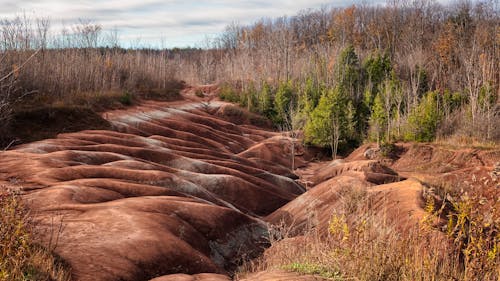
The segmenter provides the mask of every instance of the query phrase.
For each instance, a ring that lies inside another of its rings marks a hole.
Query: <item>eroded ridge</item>
[[[3,153],[0,159],[0,177],[9,187],[20,189],[33,212],[42,240],[71,265],[75,280],[146,280],[167,274],[228,273],[244,258],[256,256],[261,252],[267,240],[267,227],[259,218],[269,214],[304,192],[303,188],[292,179],[286,156],[292,143],[271,130],[260,129],[251,125],[235,124],[225,120],[221,112],[228,104],[217,102],[209,104],[185,102],[170,103],[144,102],[141,106],[102,114],[115,127],[113,131],[100,130],[61,134],[55,138],[24,145]]]

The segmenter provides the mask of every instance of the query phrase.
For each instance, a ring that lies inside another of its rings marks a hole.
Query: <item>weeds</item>
[[[279,268],[301,273],[317,275],[335,280],[454,280],[499,280],[500,272],[500,201],[496,195],[486,196],[478,192],[473,195],[453,193],[453,202],[436,199],[436,196],[428,195],[424,207],[426,214],[418,224],[403,230],[399,229],[396,222],[391,222],[368,207],[372,204],[370,194],[353,189],[340,194],[343,205],[332,215],[326,236],[320,230],[312,228],[305,231],[302,236],[290,237],[286,227],[282,227],[283,231],[282,235],[273,235],[284,239],[271,241],[272,246],[252,269],[265,270],[272,268]],[[444,218],[448,218],[448,226]]]
[[[121,104],[128,106],[132,105],[133,101],[133,99],[132,94],[128,91],[124,91],[122,95],[121,97],[120,95],[120,100],[119,98]]]
[[[34,243],[34,234],[32,224],[28,216],[28,213],[22,204],[18,196],[10,192],[0,193],[0,281],[63,281],[70,280],[70,275],[65,264],[57,257],[50,253],[42,247]]]

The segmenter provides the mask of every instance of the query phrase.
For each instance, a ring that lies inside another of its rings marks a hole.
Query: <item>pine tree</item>
[[[276,120],[278,124],[282,124],[287,116],[290,107],[290,103],[292,103],[294,108],[296,104],[296,99],[294,99],[293,88],[292,83],[289,81],[280,84],[277,91],[275,96],[274,105],[277,115],[277,120]]]
[[[270,86],[267,82],[264,82],[258,96],[258,109],[259,113],[263,114],[269,117],[272,117],[273,107],[272,94],[272,90]]]
[[[385,130],[384,129],[388,121],[386,117],[387,115],[384,108],[384,103],[382,98],[380,93],[375,96],[373,104],[371,111],[370,122],[369,120],[372,140],[374,137],[379,145],[382,138],[383,138]]]
[[[428,92],[422,99],[417,107],[409,114],[408,119],[408,127],[405,133],[405,140],[412,141],[430,141],[434,139],[437,127],[438,124],[441,118],[441,114],[437,107],[437,97],[438,97],[436,92]]]
[[[353,46],[349,44],[341,53],[338,59],[335,70],[335,79],[338,89],[344,94],[358,101],[359,95],[358,91],[360,80],[360,72],[359,61]]]
[[[308,123],[305,128],[305,137],[307,142],[324,147],[330,147],[333,156],[335,159],[339,148],[339,144],[346,141],[348,124],[346,107],[347,101],[342,95],[338,88],[337,88],[324,91],[319,101],[318,105],[312,112]]]

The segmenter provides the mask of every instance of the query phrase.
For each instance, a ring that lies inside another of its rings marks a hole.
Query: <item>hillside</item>
[[[363,146],[344,159],[332,161],[313,161],[317,155],[312,148],[305,148],[262,124],[253,114],[225,102],[198,97],[189,88],[183,92],[183,100],[171,102],[143,101],[140,105],[101,113],[111,125],[113,130],[91,130],[60,134],[55,138],[21,145],[2,153],[0,160],[1,187],[19,191],[31,211],[40,243],[50,248],[70,265],[73,280],[207,280],[228,280],[244,262],[260,256],[270,246],[264,257],[297,236],[311,237],[310,230],[328,235],[334,214],[345,207],[344,195],[356,190],[368,196],[373,203],[353,205],[352,215],[361,210],[385,218],[388,224],[403,232],[420,223],[426,215],[426,200],[431,185],[438,181],[482,183],[494,190],[493,198],[498,198],[498,182],[492,179],[490,173],[500,158],[500,150],[449,149],[430,144],[397,144],[392,157],[385,157],[372,145]],[[284,270],[282,265],[279,270],[268,268],[249,276],[245,280],[314,280],[321,277],[301,276]],[[275,240],[274,225],[287,225],[288,238]],[[294,143],[296,171],[291,171],[291,147]],[[439,199],[438,191],[433,193]]]

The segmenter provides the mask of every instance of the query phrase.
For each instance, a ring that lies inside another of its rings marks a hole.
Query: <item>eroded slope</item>
[[[20,189],[32,210],[43,243],[49,246],[72,266],[74,280],[146,280],[169,274],[229,273],[245,258],[254,257],[262,251],[267,241],[267,226],[259,218],[272,212],[301,194],[304,189],[290,178],[291,172],[285,159],[278,159],[292,143],[273,132],[248,125],[238,125],[225,120],[220,111],[227,103],[175,102],[171,103],[145,102],[140,106],[106,113],[102,116],[113,125],[114,130],[86,131],[59,135],[55,138],[24,145],[3,153],[0,159],[0,177],[9,188]],[[178,275],[165,280],[183,280],[189,277]]]

